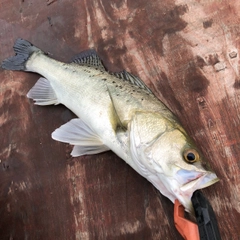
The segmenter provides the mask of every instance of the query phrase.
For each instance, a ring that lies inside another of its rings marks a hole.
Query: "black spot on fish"
[[[113,84],[117,82],[113,81],[112,81]]]
[[[104,78],[101,80],[105,81],[108,79]]]

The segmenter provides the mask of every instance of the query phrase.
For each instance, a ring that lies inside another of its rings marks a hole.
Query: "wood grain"
[[[210,201],[217,216],[222,239],[240,239],[240,176],[239,172],[240,136],[240,79],[239,75],[240,25],[240,3],[221,0],[171,0],[146,2],[142,0],[117,0],[113,1],[101,0],[11,1],[1,0],[0,5],[0,61],[13,54],[12,46],[16,38],[21,37],[30,41],[59,60],[66,61],[82,50],[95,47],[109,71],[119,71],[125,69],[141,77],[157,96],[161,100],[177,115],[186,129],[196,142],[221,180],[220,182],[204,190],[204,194]],[[51,140],[51,133],[58,127],[72,118],[73,114],[63,106],[37,107],[24,96],[38,78],[36,74],[0,70],[0,214],[0,239],[162,239],[182,239],[173,226],[173,205],[150,184],[111,152],[97,155],[74,158],[70,157],[71,146]]]

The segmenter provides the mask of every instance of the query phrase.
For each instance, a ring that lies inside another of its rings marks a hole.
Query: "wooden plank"
[[[162,2],[155,0],[150,3],[141,0],[117,1],[98,0],[18,1],[4,1],[0,2],[0,61],[11,55],[13,43],[18,36],[27,39],[60,60],[68,61],[73,55],[94,46],[110,71],[118,71],[125,69],[141,77],[160,99],[178,116],[182,123],[201,149],[221,181],[215,185],[204,190],[216,213],[219,224],[222,239],[239,239],[240,235],[240,195],[239,162],[238,157],[240,152],[239,77],[239,22],[240,4],[236,1],[232,3],[225,1],[166,0]],[[52,131],[73,117],[72,113],[62,106],[36,107],[24,96],[38,78],[37,74],[5,71],[0,70],[0,193],[0,239],[181,239],[173,224],[173,205],[150,184],[111,152],[97,155],[75,158],[70,157],[71,147],[51,140]]]

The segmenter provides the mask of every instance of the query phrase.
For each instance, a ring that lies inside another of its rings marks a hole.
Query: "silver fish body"
[[[109,150],[113,151],[140,174],[151,182],[159,191],[173,202],[177,199],[182,203],[187,211],[192,211],[191,196],[195,190],[211,185],[218,180],[217,176],[205,167],[203,158],[175,117],[167,107],[156,98],[140,79],[126,72],[118,74],[110,74],[104,68],[100,60],[94,51],[84,52],[74,58],[73,63],[63,63],[50,58],[37,48],[25,40],[18,39],[13,47],[17,55],[5,60],[2,64],[3,68],[11,70],[20,70],[36,72],[43,76],[28,93],[28,97],[34,99],[35,103],[39,105],[63,104],[79,117],[70,121],[54,131],[52,135],[53,139],[74,145],[72,155],[77,156],[88,154],[95,154]]]

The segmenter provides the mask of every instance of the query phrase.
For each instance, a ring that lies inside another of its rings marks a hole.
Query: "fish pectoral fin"
[[[43,77],[42,76],[30,90],[27,94],[27,97],[32,99],[34,100],[36,105],[46,105],[59,104],[57,97],[49,81]]]
[[[107,151],[111,150],[104,145],[94,146],[87,146],[75,145],[72,150],[71,155],[74,157],[85,155],[89,155],[101,153]]]
[[[86,50],[78,54],[74,57],[73,57],[71,61],[72,63],[76,63],[80,65],[82,65],[94,67],[99,69],[100,70],[106,71],[106,70],[100,58],[97,54],[95,50],[93,49],[89,49],[91,50]]]
[[[71,144],[71,145],[75,145],[71,154],[74,157],[84,155],[96,154],[110,150],[107,146],[104,145],[100,139],[97,134],[95,134],[91,128],[80,119],[76,118],[63,125],[52,133],[52,138],[55,140]]]

